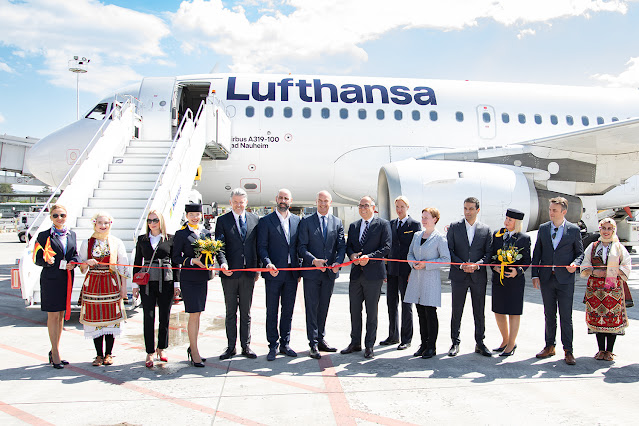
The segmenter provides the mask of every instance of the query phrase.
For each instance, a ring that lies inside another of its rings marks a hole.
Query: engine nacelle
[[[568,220],[578,221],[581,214],[581,202],[579,198],[549,191],[535,189],[534,185],[522,172],[512,168],[482,163],[410,159],[388,164],[380,169],[378,181],[378,208],[380,216],[387,219],[396,217],[393,201],[399,195],[405,195],[411,203],[410,214],[419,221],[423,207],[435,207],[442,213],[437,227],[443,232],[450,223],[463,218],[463,201],[468,197],[477,197],[480,201],[479,220],[494,229],[502,228],[507,208],[515,208],[525,213],[523,229],[531,230],[548,220],[548,199],[557,196],[565,196],[570,204]]]

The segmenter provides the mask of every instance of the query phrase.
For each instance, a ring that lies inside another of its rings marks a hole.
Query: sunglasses
[[[557,235],[558,231],[558,228],[556,228],[555,227],[554,232],[552,235],[552,239],[555,239]]]
[[[159,219],[157,218],[153,218],[155,219],[147,219],[147,223],[149,224],[154,223],[159,223]]]
[[[67,214],[51,214],[52,218],[57,219],[58,217],[62,218],[66,218],[67,216]]]

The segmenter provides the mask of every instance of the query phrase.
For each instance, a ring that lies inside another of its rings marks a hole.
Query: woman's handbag
[[[132,281],[139,286],[143,286],[148,284],[150,277],[149,271],[150,269],[156,253],[159,246],[159,242],[154,251],[148,267],[146,271],[147,272],[139,272],[133,275],[133,277]]]

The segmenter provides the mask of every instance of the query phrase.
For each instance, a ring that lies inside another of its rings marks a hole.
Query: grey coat
[[[424,306],[441,307],[441,279],[440,272],[443,265],[432,263],[427,263],[424,269],[414,269],[415,263],[410,263],[412,270],[410,274],[404,300],[405,303],[416,303]],[[417,232],[414,236],[409,249],[407,260],[413,260],[449,263],[451,258],[446,237],[435,229],[427,240],[421,245],[422,236],[424,231]]]

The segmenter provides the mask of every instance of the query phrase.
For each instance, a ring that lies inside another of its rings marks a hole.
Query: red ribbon
[[[66,307],[65,320],[69,320],[70,319],[71,309],[71,296],[73,285],[72,275],[70,270],[67,269],[67,300]]]

